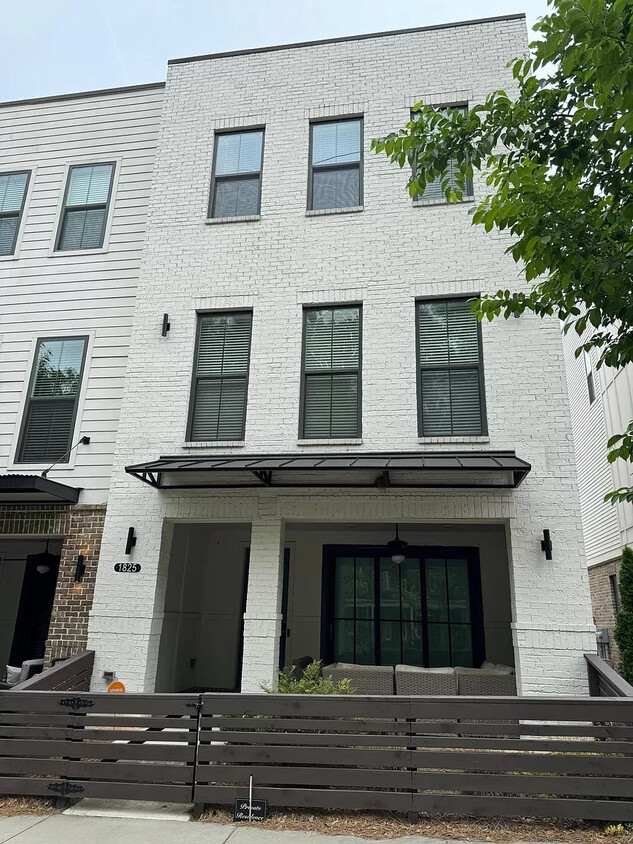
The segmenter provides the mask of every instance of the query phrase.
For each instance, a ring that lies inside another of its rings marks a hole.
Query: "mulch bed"
[[[59,813],[60,810],[56,807],[54,798],[20,797],[0,796],[0,817],[7,817],[19,815],[47,815]]]
[[[478,819],[440,816],[422,817],[417,824],[410,824],[404,816],[393,813],[350,812],[345,813],[323,810],[301,810],[293,812],[285,812],[272,810],[267,821],[250,825],[277,831],[307,831],[321,834],[354,836],[376,840],[398,839],[405,836],[418,835],[463,841],[492,842],[561,842],[565,844],[609,844],[615,841],[625,844],[633,844],[633,826],[626,827],[618,834],[605,833],[608,824],[573,821],[549,821],[525,818],[509,819]],[[200,820],[204,822],[232,824],[232,811],[222,808],[207,811]]]

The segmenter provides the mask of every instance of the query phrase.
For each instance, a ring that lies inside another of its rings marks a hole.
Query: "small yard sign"
[[[125,693],[126,689],[125,685],[119,681],[114,681],[108,686],[107,691],[109,693]]]
[[[267,817],[267,802],[263,800],[253,800],[251,801],[247,798],[235,799],[234,814],[233,818],[234,822],[264,821]]]

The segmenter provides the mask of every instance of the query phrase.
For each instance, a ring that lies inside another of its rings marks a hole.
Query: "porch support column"
[[[282,595],[284,524],[279,518],[264,518],[253,521],[251,539],[247,592],[246,611],[244,617],[244,638],[241,691],[248,693],[261,693],[263,685],[275,687],[279,658],[279,643],[281,631],[281,603]]]

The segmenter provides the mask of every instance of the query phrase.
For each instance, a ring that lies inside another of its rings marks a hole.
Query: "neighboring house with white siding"
[[[498,88],[517,92],[508,63],[526,50],[525,18],[509,17],[175,60],[169,66],[127,377],[88,641],[96,653],[94,690],[114,675],[132,691],[201,689],[259,691],[280,666],[309,655],[327,662],[398,665],[477,671],[487,661],[516,670],[516,689],[523,694],[587,693],[584,653],[595,649],[559,322],[530,316],[479,324],[470,311],[469,298],[518,284],[506,234],[487,235],[469,222],[473,196],[449,207],[435,189],[413,200],[406,191],[406,173],[370,152],[370,140],[404,125],[415,102],[467,108]],[[474,200],[487,190],[482,178],[474,179]]]
[[[164,87],[163,83],[0,104],[0,664],[36,657],[58,658],[85,646],[87,615],[91,602],[120,412]]]
[[[633,417],[633,368],[614,369],[609,367],[597,367],[598,353],[594,350],[576,355],[577,348],[590,337],[590,329],[580,338],[572,329],[564,337],[565,357],[581,507],[583,535],[589,575],[594,621],[600,633],[602,652],[617,660],[617,650],[613,638],[615,618],[619,606],[618,575],[622,548],[633,543],[633,503],[624,503],[614,506],[603,498],[612,490],[633,485],[633,464],[621,459],[609,464],[607,443],[610,437],[625,430]]]

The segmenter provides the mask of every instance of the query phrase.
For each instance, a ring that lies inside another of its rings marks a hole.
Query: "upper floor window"
[[[68,462],[68,450],[71,448],[87,342],[85,336],[59,339],[38,339],[33,370],[30,381],[17,459],[21,463],[36,463],[54,461]]]
[[[416,194],[414,199],[419,200],[425,200],[446,201],[442,178],[439,177],[427,183],[423,194]],[[437,107],[437,111],[444,113],[451,111],[456,111],[464,115],[468,112],[467,105],[453,105],[449,106]],[[452,188],[456,187],[455,170],[455,162],[451,160],[449,163],[448,171],[444,178],[448,177],[448,183]],[[465,196],[471,196],[473,192],[472,182],[468,181],[465,192]],[[412,112],[412,120],[418,119],[418,112]]]
[[[70,166],[63,205],[62,214],[56,247],[57,251],[65,251],[102,248],[104,242],[115,164],[111,163],[90,165],[76,165]]]
[[[486,423],[484,401],[483,364],[479,321],[473,313],[468,299],[451,298],[441,300],[421,301],[417,303],[418,381],[419,430],[420,436],[471,436],[486,434]]]
[[[9,256],[14,254],[17,242],[20,225],[25,204],[26,196],[30,174],[29,170],[20,172],[0,174],[0,256]]]
[[[361,117],[330,122],[319,122],[310,124],[310,157],[308,199],[308,210],[324,210],[362,206],[362,132],[363,122]]]
[[[304,320],[302,410],[300,433],[303,438],[355,438],[361,435],[360,333],[361,307],[355,306],[304,309]]]
[[[583,356],[589,401],[590,405],[595,401],[596,397],[594,377],[591,356],[587,350],[583,350]]]
[[[229,132],[216,134],[213,172],[209,216],[215,218],[251,216],[260,214],[261,188],[261,176],[264,130],[258,129],[241,132]]]
[[[252,319],[252,311],[239,311],[199,315],[189,431],[190,441],[240,440],[244,438],[246,414]]]

